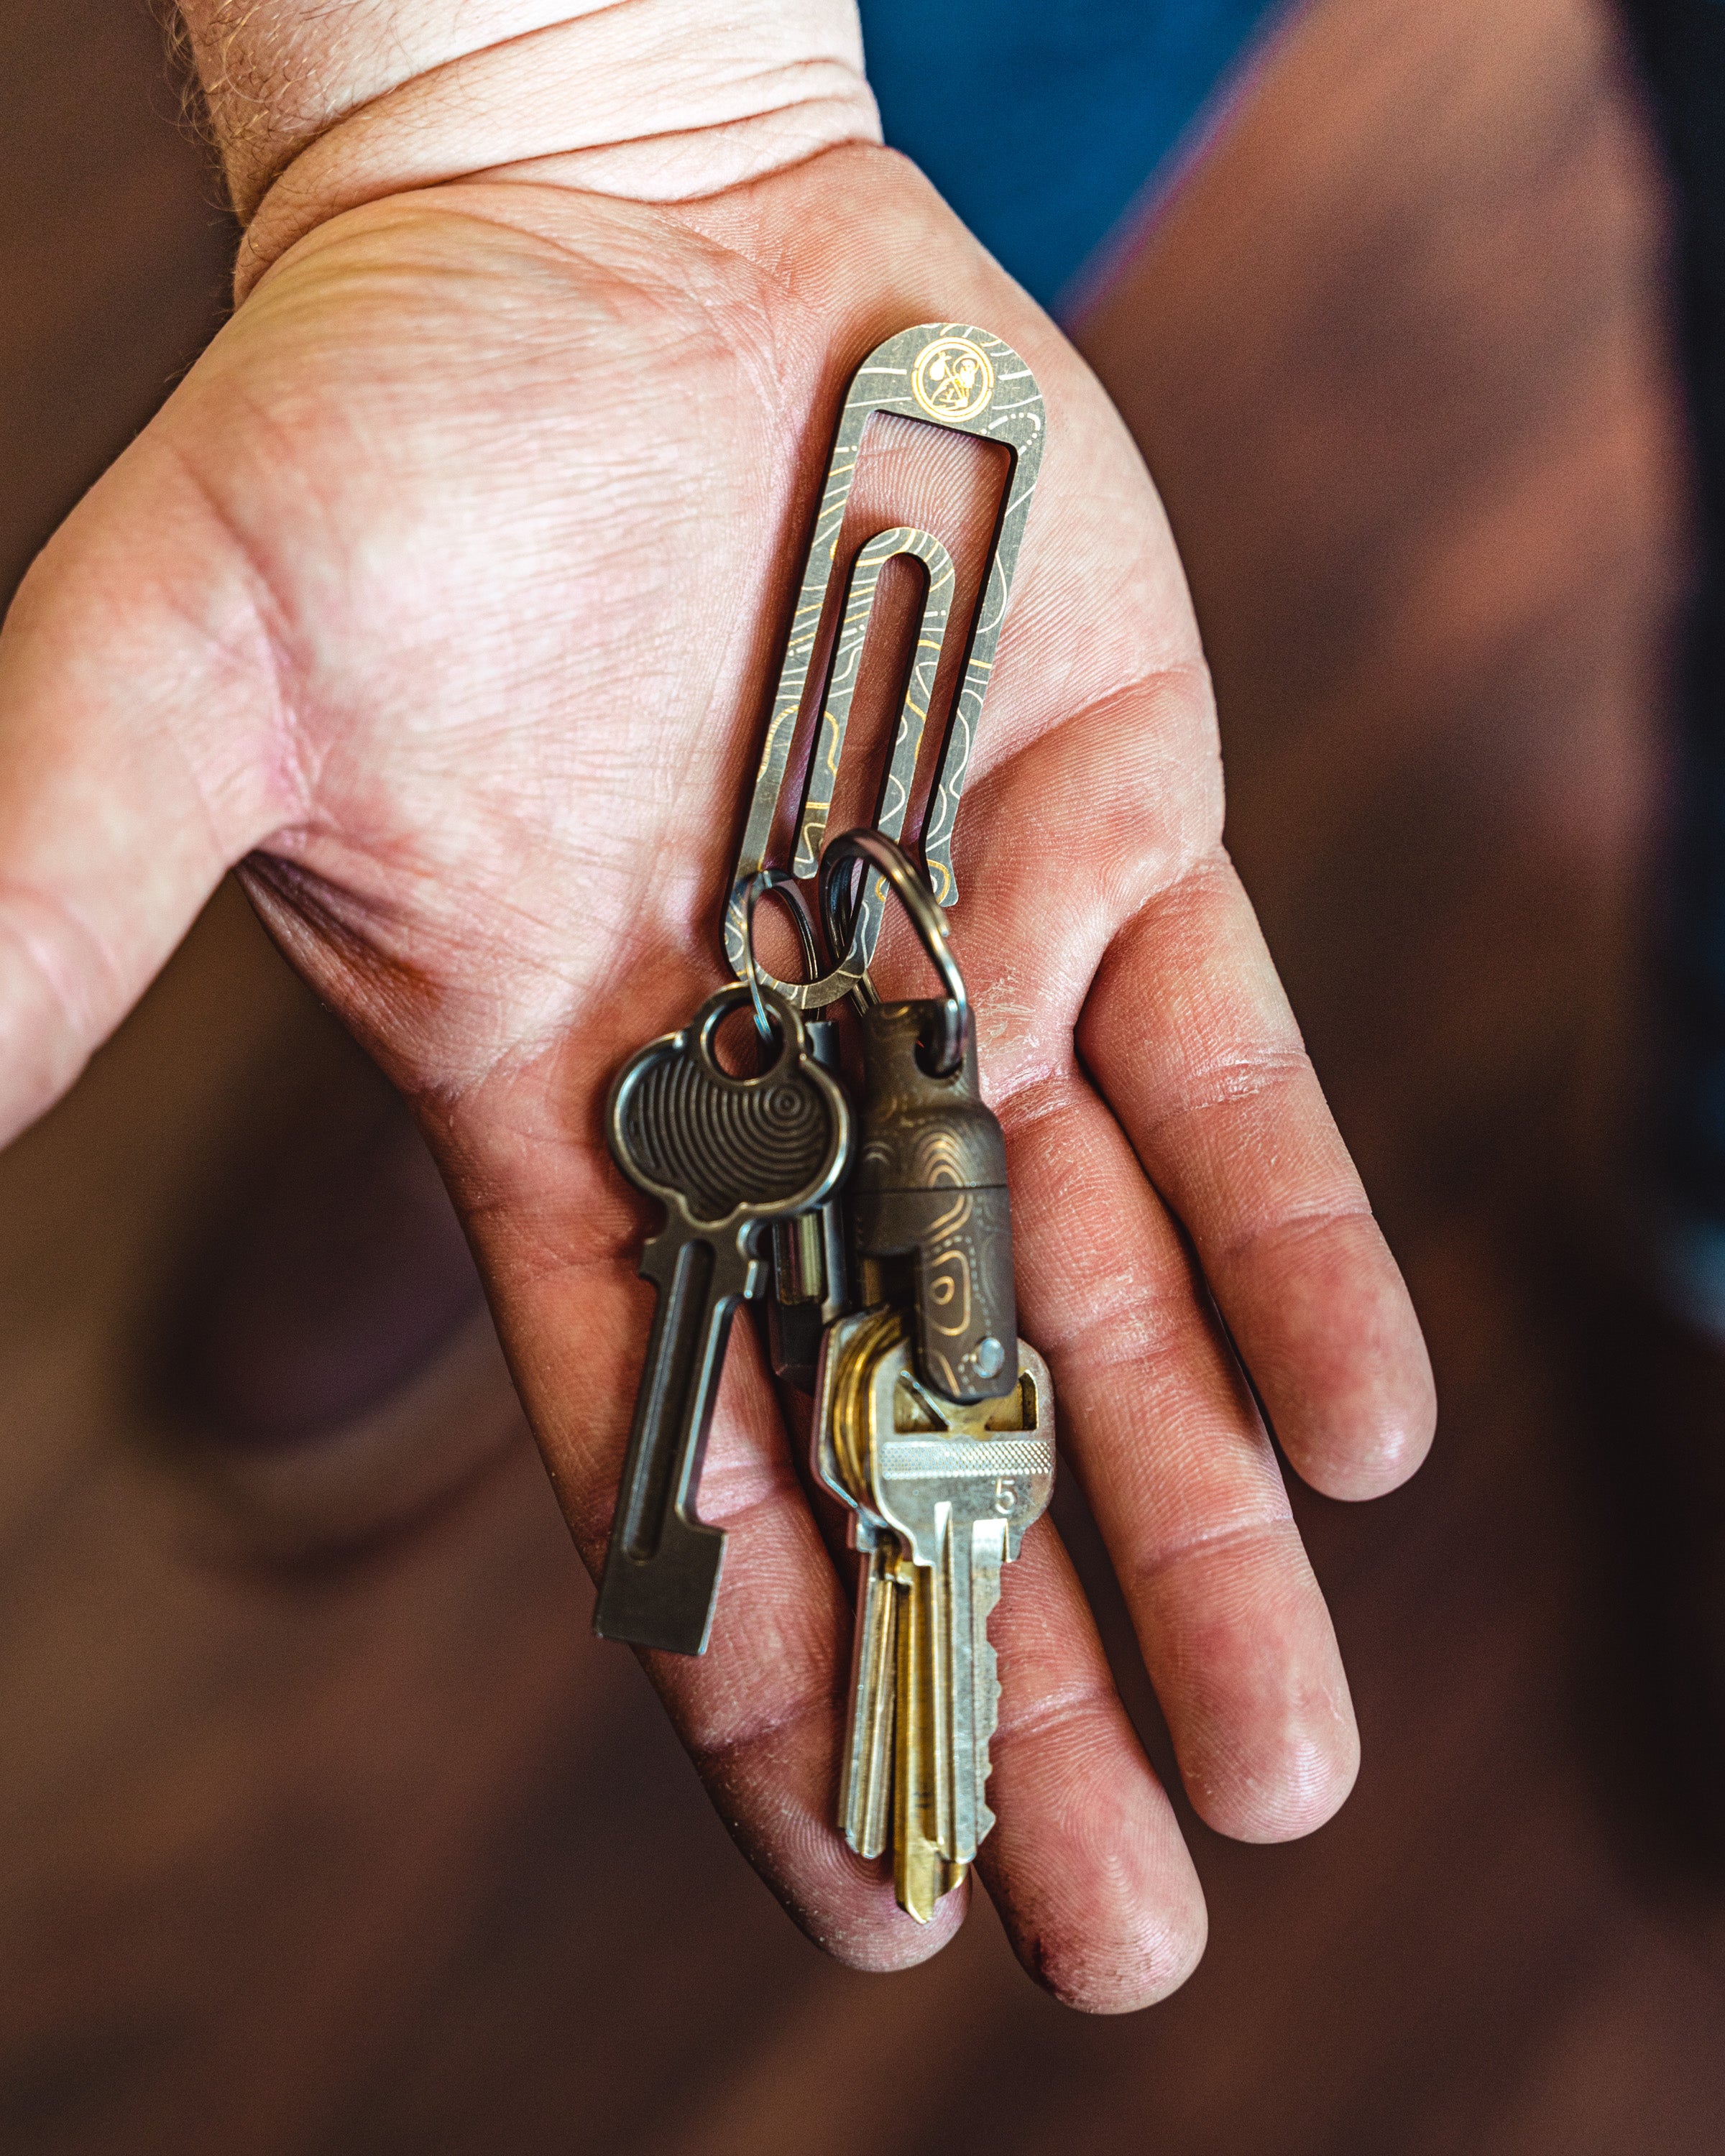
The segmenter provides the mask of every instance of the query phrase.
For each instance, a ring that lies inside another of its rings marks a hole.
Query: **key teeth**
[[[976,1783],[976,1842],[978,1848],[997,1822],[983,1794],[992,1770],[992,1740],[997,1727],[1001,1693],[997,1652],[988,1635],[988,1624],[999,1597],[999,1575],[983,1573],[972,1589],[978,1600],[973,1651]]]

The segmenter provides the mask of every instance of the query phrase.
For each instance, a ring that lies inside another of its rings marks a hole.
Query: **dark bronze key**
[[[665,1205],[665,1224],[647,1243],[639,1269],[659,1294],[593,1625],[603,1637],[692,1655],[706,1650],[726,1538],[695,1513],[701,1461],[732,1317],[739,1301],[759,1297],[767,1285],[766,1229],[821,1204],[845,1178],[853,1147],[853,1121],[841,1083],[814,1061],[800,1014],[777,993],[762,992],[779,1040],[777,1061],[756,1077],[732,1077],[717,1064],[711,1045],[719,1024],[751,998],[747,987],[736,983],[711,997],[686,1028],[648,1045],[626,1065],[613,1086],[607,1116],[610,1150],[631,1183]]]

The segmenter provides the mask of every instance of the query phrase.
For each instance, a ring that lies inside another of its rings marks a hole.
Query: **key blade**
[[[892,1781],[892,1754],[896,1686],[896,1620],[899,1594],[892,1579],[893,1553],[878,1547],[864,1551],[859,1569],[859,1587],[846,1747],[842,1763],[839,1811],[840,1827],[850,1847],[865,1858],[877,1858],[886,1847]]]
[[[966,1868],[947,1861],[933,1834],[935,1744],[929,1572],[899,1560],[903,1594],[898,1625],[898,1696],[896,1715],[893,1818],[895,1894],[900,1906],[920,1924],[931,1922],[938,1902],[963,1880]]]
[[[696,1517],[694,1502],[730,1326],[737,1302],[758,1290],[762,1268],[748,1242],[750,1230],[716,1244],[688,1235],[675,1223],[648,1245],[640,1270],[658,1286],[659,1296],[593,1620],[594,1632],[608,1640],[692,1656],[704,1653],[710,1634],[723,1555],[724,1533]]]
[[[968,1834],[968,1861],[996,1823],[984,1795],[991,1769],[991,1743],[998,1725],[1000,1691],[997,1655],[988,1633],[988,1620],[999,1602],[1006,1538],[1004,1522],[987,1520],[975,1522],[970,1531],[968,1599],[970,1624],[968,1666],[963,1676],[969,1723],[965,1754],[955,1768],[961,1792],[959,1825]]]
[[[973,1637],[970,1536],[966,1524],[948,1514],[943,1537],[935,1604],[936,1702],[940,1721],[939,1842],[944,1855],[953,1862],[968,1863],[976,1851],[974,1758]]]

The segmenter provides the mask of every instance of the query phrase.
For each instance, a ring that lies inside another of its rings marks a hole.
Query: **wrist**
[[[566,0],[349,0],[332,9],[321,0],[181,0],[184,18],[236,208],[247,228],[236,276],[242,295],[282,252],[329,217],[388,195],[463,177],[538,180],[644,200],[680,200],[711,193],[794,163],[841,141],[879,141],[878,117],[865,80],[855,0],[592,0],[577,10]]]

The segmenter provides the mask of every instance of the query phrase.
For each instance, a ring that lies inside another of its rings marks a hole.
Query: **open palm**
[[[856,146],[698,203],[652,207],[519,181],[434,187],[335,218],[278,264],[32,572],[0,647],[0,1008],[8,1129],[47,1106],[141,991],[221,875],[236,862],[279,941],[412,1099],[473,1240],[521,1391],[583,1556],[601,1557],[651,1304],[634,1270],[644,1214],[604,1155],[598,1107],[614,1067],[721,978],[717,926],[777,651],[845,376],[885,335],[934,317],[984,323],[1030,361],[1049,404],[1050,442],[957,835],[954,936],[978,1008],[983,1079],[1009,1141],[1022,1327],[1054,1368],[1064,1450],[1106,1536],[1197,1810],[1223,1832],[1269,1840],[1311,1829],[1347,1794],[1357,1743],[1334,1642],[1241,1362],[1296,1467],[1333,1495],[1374,1495],[1411,1472],[1430,1435],[1430,1378],[1399,1280],[1332,1127],[1221,839],[1222,791],[1209,686],[1176,554],[1148,479],[1104,396],[1064,341],[899,158]],[[713,1644],[704,1661],[644,1658],[728,1825],[810,1935],[856,1964],[918,1959],[963,1917],[959,1894],[922,1931],[831,1829],[850,1594],[805,1500],[775,1399],[746,1327],[737,1334],[702,1485],[701,1514],[731,1536]],[[1005,1682],[982,1871],[1024,1959],[1062,1996],[1100,2010],[1137,2005],[1178,1982],[1203,1945],[1203,1902],[1169,1808],[1124,1716],[1057,1537],[1045,1522],[1009,1573],[993,1630]],[[975,562],[995,480],[903,426],[859,479],[846,545],[890,523],[921,524]]]

